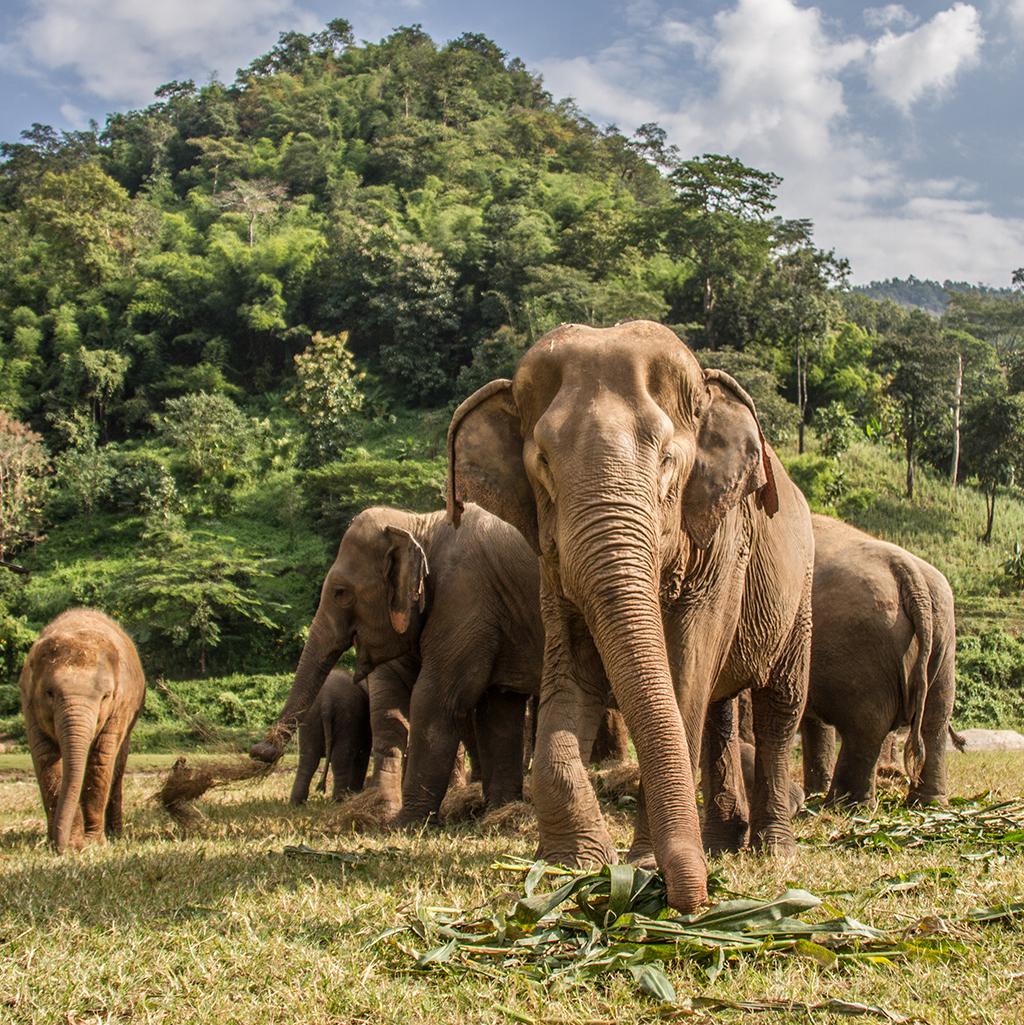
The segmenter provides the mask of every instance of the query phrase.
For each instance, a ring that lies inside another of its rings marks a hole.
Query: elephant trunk
[[[591,526],[572,533],[568,544],[560,546],[565,555],[565,578],[576,595],[638,754],[656,860],[664,875],[671,905],[690,912],[707,900],[707,867],[702,845],[690,751],[669,668],[659,596],[658,535],[652,517],[641,499],[634,504],[634,515],[624,515],[622,497],[606,515],[592,509],[582,517]]]
[[[63,853],[71,841],[76,819],[79,812],[83,782],[89,753],[96,731],[98,712],[94,709],[77,709],[73,711],[66,708],[59,713],[57,728],[62,760],[62,773],[61,786],[58,798],[51,842],[57,853]]]
[[[311,624],[309,635],[300,658],[293,683],[285,704],[276,721],[268,730],[263,740],[255,744],[250,750],[250,757],[256,760],[271,763],[276,762],[281,756],[304,715],[315,699],[328,675],[336,664],[343,650],[335,638],[333,629],[325,623],[319,611]]]

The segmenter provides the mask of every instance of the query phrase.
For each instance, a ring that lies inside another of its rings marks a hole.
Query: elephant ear
[[[458,528],[465,502],[474,502],[515,527],[535,551],[539,551],[538,532],[535,496],[523,464],[523,444],[520,415],[512,394],[512,381],[500,378],[485,385],[463,402],[455,411],[448,432],[447,514],[451,522]]]
[[[694,543],[702,548],[708,546],[726,513],[745,496],[757,492],[758,507],[772,517],[778,510],[778,495],[772,467],[770,450],[762,434],[752,399],[731,376],[720,370],[707,370],[705,374],[709,400],[700,418],[695,462],[684,491],[683,502],[684,526]]]
[[[386,556],[384,573],[388,592],[389,615],[392,626],[401,635],[408,631],[414,610],[422,613],[425,608],[425,588],[428,566],[424,550],[409,531],[395,526],[385,526],[385,532],[390,543]]]

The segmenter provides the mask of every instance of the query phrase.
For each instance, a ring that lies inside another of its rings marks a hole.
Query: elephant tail
[[[333,742],[332,719],[331,714],[325,714],[322,719],[324,743],[324,763],[322,772],[317,785],[317,793],[326,793],[328,772],[331,762],[331,758]]]
[[[896,575],[900,585],[903,610],[911,621],[918,644],[918,648],[914,663],[904,682],[903,705],[908,715],[910,727],[904,748],[904,763],[908,775],[915,783],[920,780],[925,758],[925,751],[922,728],[929,686],[928,668],[932,653],[934,633],[932,597],[927,579],[910,560],[897,564]]]

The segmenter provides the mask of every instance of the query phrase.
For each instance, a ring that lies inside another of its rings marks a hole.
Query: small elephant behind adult
[[[329,675],[299,727],[299,762],[290,798],[290,804],[301,805],[307,800],[312,780],[322,760],[324,768],[316,790],[324,794],[329,769],[333,777],[332,798],[341,801],[347,794],[360,791],[364,783],[371,750],[370,701],[367,681],[356,683],[349,671],[337,667]]]
[[[874,798],[876,769],[883,743],[892,730],[909,726],[903,760],[911,782],[907,802],[946,804],[946,740],[955,697],[955,626],[953,594],[945,577],[933,566],[896,545],[878,539],[837,520],[817,514],[812,518],[816,549],[812,602],[813,618],[811,670],[807,709],[801,726],[805,789],[810,793],[827,791],[828,804],[871,802]],[[843,740],[837,762],[833,726]]]
[[[118,624],[98,610],[79,608],[66,611],[48,624],[30,649],[19,682],[28,742],[47,818],[49,843],[58,853],[121,834],[123,821],[122,784],[132,730],[144,703],[146,681],[134,643]]]
[[[490,808],[521,798],[525,701],[538,692],[544,641],[539,609],[539,573],[536,555],[514,528],[479,507],[468,507],[462,528],[456,531],[441,512],[419,514],[383,507],[368,508],[351,521],[323,583],[320,602],[285,705],[266,738],[249,752],[258,760],[275,761],[341,655],[354,645],[358,680],[372,673],[369,692],[373,763],[372,786],[387,807],[383,825],[411,825],[437,816],[450,778],[460,741],[474,732],[486,802]]]

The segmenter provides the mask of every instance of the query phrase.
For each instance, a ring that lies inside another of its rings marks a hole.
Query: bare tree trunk
[[[799,414],[798,429],[798,453],[803,455],[805,448],[805,420],[806,398],[806,371],[802,351],[798,343],[796,356],[797,366],[797,402]]]
[[[906,490],[907,498],[912,500],[914,496],[914,437],[912,432],[908,431],[906,438]]]
[[[993,489],[985,494],[987,519],[986,530],[981,540],[987,544],[991,543],[992,532],[994,519],[994,511],[996,496],[996,490],[994,486]]]
[[[957,485],[959,460],[960,456],[960,434],[961,406],[963,382],[963,355],[958,353],[958,366],[954,396],[953,415],[953,450],[951,464],[951,484],[954,489]]]

